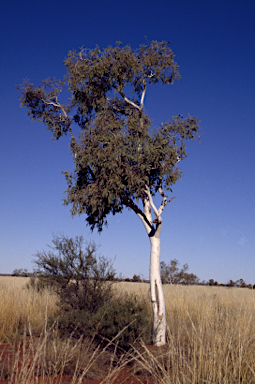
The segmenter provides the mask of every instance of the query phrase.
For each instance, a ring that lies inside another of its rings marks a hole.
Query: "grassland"
[[[164,286],[168,331],[168,339],[167,344],[164,348],[156,349],[142,343],[140,348],[135,348],[129,357],[134,363],[133,367],[134,371],[148,372],[157,383],[195,383],[232,384],[255,383],[255,291],[244,288],[233,288],[201,286]],[[23,331],[27,329],[27,345],[31,344],[35,358],[44,361],[45,371],[57,374],[66,372],[64,367],[79,367],[80,377],[87,376],[88,369],[96,360],[107,365],[113,359],[108,356],[106,351],[96,350],[92,342],[77,341],[74,345],[71,340],[61,341],[56,337],[49,336],[45,329],[45,317],[56,316],[58,309],[55,296],[47,290],[41,294],[26,290],[27,278],[16,278],[0,277],[0,338],[2,342],[12,343],[25,337]],[[116,283],[116,291],[134,293],[141,297],[145,297],[149,304],[149,284],[143,283]],[[28,363],[26,371],[24,363],[23,372],[16,383],[34,383],[34,376],[28,372]],[[109,383],[114,375],[127,361],[127,357],[123,357],[109,372]],[[33,335],[40,334],[42,338],[37,338],[37,345],[32,345]],[[76,381],[74,374],[74,383],[79,382],[78,375]],[[45,358],[46,354],[48,357],[47,364]],[[15,378],[17,374],[9,377]]]
[[[58,309],[56,305],[56,297],[50,292],[46,290],[41,294],[36,293],[35,291],[26,289],[26,285],[30,278],[20,277],[16,277],[0,276],[0,341],[9,341],[16,340],[23,332],[25,328],[32,327],[33,331],[38,333],[43,329],[45,322],[45,317],[49,317],[54,315]]]

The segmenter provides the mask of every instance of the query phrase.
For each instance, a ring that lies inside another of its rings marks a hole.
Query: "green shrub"
[[[81,336],[93,338],[99,342],[104,344],[113,339],[121,349],[127,350],[140,337],[147,341],[150,333],[150,313],[146,304],[134,296],[128,295],[118,299],[113,297],[112,285],[115,275],[111,260],[96,255],[97,248],[94,243],[89,243],[84,250],[82,237],[70,238],[63,236],[54,236],[51,251],[37,253],[35,261],[37,268],[35,272],[37,279],[30,279],[29,287],[39,291],[49,285],[57,294],[59,299],[60,315],[58,322],[59,333],[61,337],[69,337],[80,338]]]
[[[97,251],[98,247],[93,243],[88,243],[84,248],[84,241],[82,236],[78,236],[74,238],[69,238],[63,235],[53,237],[53,244],[48,252],[38,252],[34,261],[36,268],[34,272],[36,278],[31,279],[27,287],[40,291],[47,287],[51,287],[58,295],[60,308],[66,311],[72,311],[85,309],[91,312],[95,312],[103,305],[111,299],[112,295],[112,284],[115,276],[115,272],[112,261],[102,256],[97,256]]]
[[[119,334],[117,339],[119,347],[125,350],[129,350],[130,345],[134,345],[140,338],[147,342],[149,341],[151,336],[150,317],[150,312],[144,300],[139,299],[133,295],[128,295],[123,299],[113,301],[110,305],[106,305],[99,310],[98,313],[99,318],[101,318],[98,327],[98,333],[100,337],[110,340]]]
[[[96,312],[91,312],[85,309],[72,311],[67,311],[60,316],[59,321],[59,332],[61,337],[66,337],[72,334],[74,338],[87,337],[92,337],[99,342],[104,344],[114,339],[114,344],[118,343],[118,347],[122,350],[127,350],[138,341],[141,336],[145,342],[149,342],[151,333],[150,320],[150,312],[145,302],[133,295],[127,295],[121,299],[115,299],[99,308]]]

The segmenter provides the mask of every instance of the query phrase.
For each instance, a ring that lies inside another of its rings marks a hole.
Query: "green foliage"
[[[112,286],[115,273],[111,261],[102,256],[96,256],[97,246],[93,243],[88,243],[84,250],[82,237],[70,238],[63,236],[54,236],[52,249],[47,252],[37,252],[35,260],[36,265],[35,276],[30,281],[28,288],[41,292],[46,286],[55,290],[59,296],[60,313],[58,321],[59,334],[63,337],[72,335],[75,339],[81,336],[94,338],[100,342],[106,339],[111,340],[120,333],[115,341],[121,349],[127,349],[141,336],[147,338],[150,332],[150,314],[145,303],[134,296],[126,296],[118,299],[114,298]]]
[[[161,280],[163,284],[195,284],[199,282],[199,278],[195,275],[192,273],[187,273],[188,268],[189,270],[188,264],[184,264],[182,268],[180,270],[178,266],[180,262],[176,259],[174,259],[170,261],[169,265],[167,265],[164,261],[160,262],[160,268]]]
[[[138,275],[134,274],[132,280],[134,282],[141,282],[142,281],[140,275]]]
[[[171,191],[171,185],[180,179],[181,174],[177,162],[186,157],[185,140],[194,138],[198,133],[198,120],[192,116],[183,119],[180,115],[152,129],[151,121],[144,108],[145,95],[149,86],[157,83],[170,84],[180,78],[178,66],[174,59],[174,55],[167,42],[152,41],[149,45],[142,45],[136,50],[131,50],[130,46],[110,46],[103,50],[98,47],[91,50],[83,48],[78,52],[70,52],[65,62],[67,70],[66,82],[46,79],[41,87],[37,88],[27,81],[18,88],[22,91],[21,104],[27,107],[31,119],[43,122],[52,133],[54,138],[58,139],[69,131],[71,136],[71,147],[75,163],[74,173],[65,172],[68,187],[66,193],[65,203],[72,206],[72,215],[85,213],[87,222],[91,229],[97,228],[99,232],[107,221],[108,214],[115,214],[127,207],[143,217],[146,222],[144,214],[139,208],[136,201],[143,200],[146,196],[147,187],[152,195],[165,189]],[[60,93],[66,84],[71,95],[69,103],[63,104],[59,102]],[[71,129],[77,124],[80,129],[79,139],[75,139]]]
[[[121,300],[113,300],[111,304],[105,306],[100,309],[99,314],[102,315],[102,319],[99,325],[98,331],[101,336],[109,340],[110,340],[118,334],[120,335],[117,339],[119,347],[125,349],[129,349],[131,344],[133,345],[142,337],[145,342],[149,340],[151,336],[150,317],[150,312],[144,300],[139,299],[135,296],[128,296],[128,295]]]
[[[82,236],[73,239],[66,236],[54,236],[52,250],[45,252],[38,252],[34,261],[37,267],[34,272],[38,278],[39,287],[46,285],[53,286],[59,296],[61,308],[66,311],[79,309],[80,310],[85,308],[92,312],[97,310],[111,298],[112,294],[112,282],[115,276],[115,272],[111,261],[102,256],[96,256],[97,248],[95,243],[88,243],[84,249],[84,241]],[[36,286],[36,282],[30,282]]]
[[[63,313],[58,320],[58,324],[60,336],[64,337],[72,335],[75,338],[80,338],[81,336],[90,337],[99,342],[105,344],[114,339],[114,344],[118,344],[118,347],[122,350],[127,350],[133,345],[142,337],[144,341],[149,341],[151,332],[150,321],[150,313],[145,302],[132,295],[126,295],[125,297],[117,299],[113,299],[101,307],[96,311],[92,312],[85,309],[81,310],[68,311]]]

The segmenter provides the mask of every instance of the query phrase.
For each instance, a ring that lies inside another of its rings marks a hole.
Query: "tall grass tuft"
[[[8,361],[4,361],[3,354],[0,357],[0,366],[2,367],[0,379],[7,379],[8,383],[13,384],[36,384],[40,383],[47,384],[61,384],[65,376],[72,376],[72,384],[80,384],[85,379],[92,379],[113,380],[119,373],[121,369],[127,365],[128,359],[122,358],[118,360],[114,352],[107,352],[108,347],[111,343],[101,348],[100,345],[95,345],[91,339],[84,339],[74,340],[71,336],[65,339],[59,339],[56,324],[48,331],[45,324],[45,329],[39,337],[34,338],[31,329],[25,330],[24,334],[15,347],[15,352]]]
[[[225,288],[172,286],[165,289],[167,314],[168,334],[167,346],[158,350],[142,343],[142,349],[137,349],[135,355],[138,369],[142,369],[151,374],[157,383],[179,383],[184,384],[192,383],[196,384],[209,383],[218,384],[255,383],[255,317],[254,292],[247,289],[229,289]]]
[[[23,280],[23,284],[17,284],[15,276],[12,280],[8,279],[9,280],[1,279],[0,282],[0,342],[14,340],[18,338],[29,325],[40,334],[40,333],[44,326],[45,322],[45,317],[54,316],[58,310],[56,303],[56,298],[54,294],[48,290],[38,293],[33,290],[28,290]],[[24,278],[26,283],[29,279]]]

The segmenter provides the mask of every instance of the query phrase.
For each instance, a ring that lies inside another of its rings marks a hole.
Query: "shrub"
[[[115,274],[111,261],[102,256],[96,256],[97,246],[93,243],[89,243],[83,251],[83,237],[70,238],[63,236],[54,236],[53,241],[53,251],[37,253],[35,261],[37,268],[35,272],[37,279],[30,280],[30,287],[40,291],[46,285],[50,286],[58,293],[60,312],[58,323],[60,337],[69,337],[80,338],[81,336],[93,338],[104,345],[117,336],[116,341],[119,347],[126,350],[141,336],[148,339],[150,316],[146,304],[134,296],[125,296],[121,298],[113,298],[112,284]]]
[[[140,275],[138,275],[134,274],[132,280],[134,282],[142,282]]]
[[[86,245],[85,250],[83,248],[84,241],[82,236],[73,239],[65,236],[54,236],[52,250],[47,252],[38,252],[34,261],[37,266],[35,273],[37,280],[31,279],[29,285],[36,290],[40,290],[47,286],[54,288],[58,295],[60,308],[66,311],[80,310],[85,309],[91,312],[96,311],[112,297],[112,284],[115,274],[111,260],[109,260],[103,256],[97,256],[96,252],[98,248],[93,242]]]
[[[117,337],[118,344],[122,349],[127,350],[138,341],[141,337],[147,342],[151,337],[150,316],[150,312],[147,305],[144,300],[139,299],[133,295],[126,295],[124,299],[115,300],[109,305],[102,307],[98,312],[99,318],[101,318],[98,327],[98,334],[102,337],[109,340],[119,334],[118,339]]]
[[[151,333],[150,324],[150,313],[147,304],[133,295],[127,295],[123,298],[116,298],[101,307],[95,312],[92,313],[85,309],[81,310],[70,311],[63,313],[58,320],[60,336],[65,337],[72,334],[74,338],[79,338],[82,336],[93,338],[99,342],[105,344],[114,339],[114,344],[118,343],[118,347],[122,350],[127,350],[138,341],[141,336],[145,341],[149,341]]]

